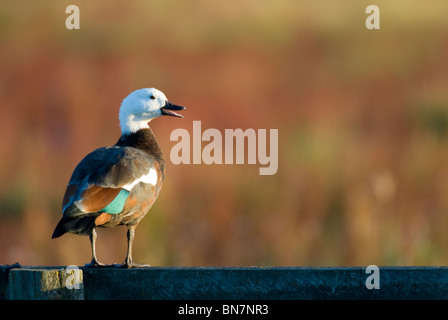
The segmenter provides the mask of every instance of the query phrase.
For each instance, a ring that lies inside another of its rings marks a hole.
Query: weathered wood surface
[[[379,267],[378,289],[373,288],[369,289],[365,282],[372,282],[367,278],[372,275],[366,272],[366,267],[327,267],[321,268],[305,267],[153,267],[138,269],[101,268],[95,269],[80,267],[77,274],[66,267],[28,267],[27,266],[0,266],[0,299],[20,300],[25,299],[84,299],[88,300],[105,299],[209,300],[292,300],[327,299],[360,300],[369,299],[448,299],[448,267]]]

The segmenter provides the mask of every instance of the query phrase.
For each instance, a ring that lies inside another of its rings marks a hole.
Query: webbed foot
[[[115,264],[115,267],[120,268],[129,268],[127,269],[134,268],[144,268],[151,267],[151,265],[147,264],[133,263],[135,262],[130,261],[126,261],[121,264]]]
[[[116,265],[114,264],[105,264],[95,260],[92,260],[91,262],[84,265],[84,267],[88,268],[92,268],[109,267],[113,267]]]

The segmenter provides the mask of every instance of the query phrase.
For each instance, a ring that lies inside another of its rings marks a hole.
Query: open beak
[[[185,107],[176,105],[168,101],[167,100],[165,106],[161,108],[161,111],[162,115],[166,115],[178,117],[183,118],[183,116],[173,111],[177,111],[186,109]]]

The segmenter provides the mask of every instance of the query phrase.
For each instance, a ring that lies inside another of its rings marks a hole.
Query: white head
[[[170,103],[162,92],[154,88],[143,88],[135,91],[128,95],[122,102],[119,113],[119,117],[122,135],[136,132],[141,129],[148,128],[149,126],[149,122],[153,119],[163,115],[167,115],[179,117],[184,117],[172,111],[173,110],[182,110],[186,108]]]

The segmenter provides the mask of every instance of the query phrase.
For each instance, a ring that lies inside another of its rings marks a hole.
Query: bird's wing
[[[134,148],[128,147],[117,147],[106,147],[95,150],[84,158],[75,169],[66,190],[63,201],[63,211],[64,217],[78,217],[87,215],[91,213],[103,212],[113,214],[117,214],[121,212],[131,190],[136,185],[140,182],[149,183],[155,186],[158,180],[158,172],[154,159],[144,152]]]

